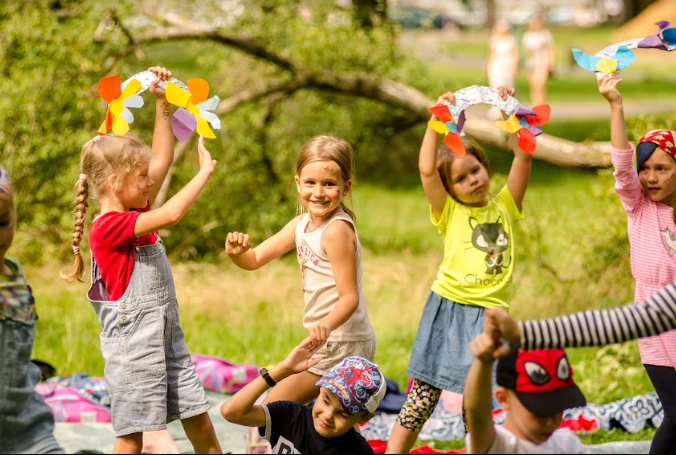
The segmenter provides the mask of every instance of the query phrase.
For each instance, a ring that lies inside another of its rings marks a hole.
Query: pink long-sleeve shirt
[[[676,226],[673,208],[660,202],[653,202],[643,191],[633,163],[634,147],[622,150],[611,147],[611,155],[616,183],[615,188],[628,217],[628,236],[630,244],[630,258],[632,274],[636,282],[634,302],[642,302],[668,284],[676,281]],[[661,335],[639,339],[639,349],[643,364],[676,367],[676,329]]]

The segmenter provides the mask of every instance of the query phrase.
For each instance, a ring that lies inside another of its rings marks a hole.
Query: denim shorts
[[[407,374],[440,389],[447,390],[458,393],[463,393],[466,378],[474,358],[468,344],[483,331],[484,311],[483,307],[455,303],[440,296],[434,292],[430,292],[425,305],[416,337],[414,343]]]

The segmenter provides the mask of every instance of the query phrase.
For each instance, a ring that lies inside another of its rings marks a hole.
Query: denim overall
[[[139,432],[163,430],[173,420],[184,419],[205,413],[209,408],[209,404],[190,357],[179,322],[178,307],[171,270],[162,242],[159,238],[155,245],[135,246],[132,276],[125,292],[118,301],[110,301],[96,262],[92,255],[92,284],[87,296],[97,315],[102,328],[100,339],[105,366],[104,375],[111,399],[113,428],[117,437]]]
[[[54,438],[54,419],[51,409],[34,390],[40,376],[39,368],[30,362],[34,340],[34,328],[37,317],[33,307],[34,298],[22,275],[18,264],[7,259],[8,265],[16,272],[11,282],[0,282],[0,453],[64,453]]]

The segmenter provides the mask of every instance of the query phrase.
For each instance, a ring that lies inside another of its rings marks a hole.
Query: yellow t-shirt
[[[512,293],[512,282],[514,265],[515,221],[523,219],[523,211],[519,211],[511,193],[506,185],[485,207],[467,207],[448,196],[440,219],[438,221],[431,210],[431,220],[440,233],[444,242],[444,257],[435,282],[432,287],[432,291],[449,300],[459,303],[479,306],[487,308],[502,307],[508,309]]]

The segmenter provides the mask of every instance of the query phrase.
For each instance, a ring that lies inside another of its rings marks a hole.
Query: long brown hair
[[[300,176],[302,168],[313,162],[320,161],[333,161],[338,165],[341,170],[341,176],[344,181],[352,180],[354,185],[355,154],[349,143],[336,137],[329,135],[319,135],[313,137],[306,142],[302,148],[297,159],[296,166],[296,175]],[[341,208],[356,222],[356,215],[341,200]]]
[[[453,161],[456,159],[456,155],[443,143],[441,143],[438,149],[437,158],[437,171],[444,186],[447,193],[457,200],[452,190],[452,186],[451,169]],[[490,171],[490,162],[484,150],[479,145],[479,144],[471,140],[463,138],[462,141],[467,154],[474,155],[477,160],[486,168],[487,172]]]
[[[84,262],[79,250],[84,233],[86,218],[89,207],[90,183],[92,192],[92,199],[100,200],[109,197],[118,187],[124,183],[128,174],[138,167],[149,162],[152,156],[151,149],[144,144],[139,138],[129,134],[122,136],[112,134],[104,136],[98,136],[85,143],[81,151],[80,177],[76,183],[74,208],[75,216],[73,238],[72,242],[75,259],[71,270],[68,274],[61,273],[61,277],[68,282],[81,281],[84,270]],[[112,188],[109,182],[109,176],[117,174],[116,187]]]

